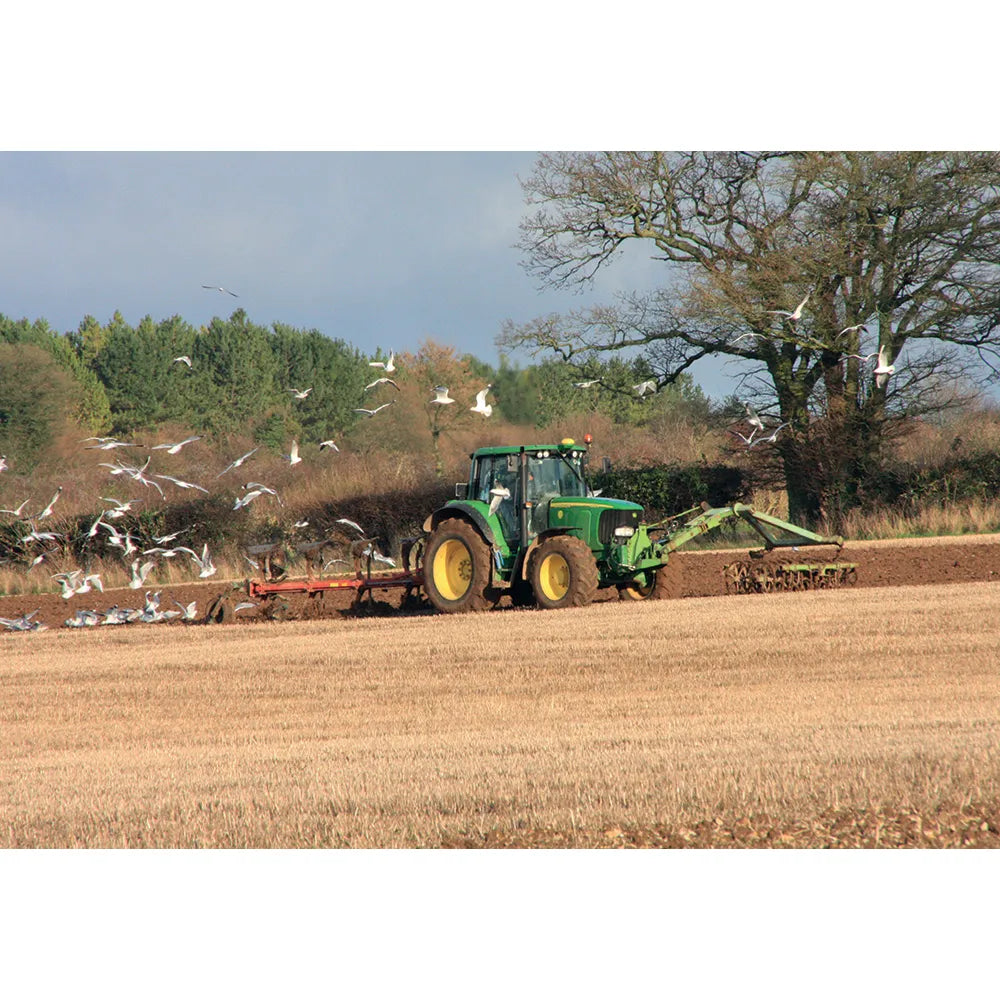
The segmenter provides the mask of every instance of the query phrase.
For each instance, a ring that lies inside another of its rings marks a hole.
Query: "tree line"
[[[349,437],[363,450],[430,450],[440,463],[440,437],[482,419],[468,410],[476,393],[488,385],[495,420],[540,430],[576,412],[603,412],[618,423],[641,426],[666,412],[685,412],[698,421],[708,420],[714,405],[690,378],[682,378],[655,397],[639,398],[632,386],[651,374],[646,361],[614,358],[590,367],[593,383],[581,389],[576,368],[554,359],[521,366],[502,355],[498,366],[429,340],[413,352],[400,352],[390,384],[372,384],[383,373],[369,364],[373,359],[344,340],[278,323],[266,327],[252,322],[241,308],[198,328],[176,316],[156,322],[149,315],[132,327],[118,312],[104,324],[87,315],[71,333],[56,332],[45,320],[14,320],[0,314],[0,452],[12,456],[20,473],[28,473],[63,432],[124,437],[170,424],[216,438],[238,433],[277,451],[295,438],[316,442]],[[448,385],[458,406],[427,406],[434,385]],[[371,420],[356,410],[387,401],[395,408]]]

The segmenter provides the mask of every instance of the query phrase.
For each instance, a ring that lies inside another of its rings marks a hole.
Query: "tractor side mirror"
[[[518,456],[512,454],[507,456],[506,460],[507,470],[510,474],[518,471]]]
[[[612,468],[612,464],[609,458],[605,457],[602,460],[602,473],[606,474],[610,473]]]
[[[455,497],[458,499],[463,500],[467,499],[468,493],[468,484],[464,482],[455,484]]]

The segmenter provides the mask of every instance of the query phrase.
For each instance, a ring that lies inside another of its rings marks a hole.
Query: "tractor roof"
[[[540,444],[505,446],[495,446],[479,448],[470,455],[471,458],[494,455],[503,455],[518,454],[522,452],[536,453],[540,452],[583,453],[587,452],[587,446],[566,437],[558,444]]]

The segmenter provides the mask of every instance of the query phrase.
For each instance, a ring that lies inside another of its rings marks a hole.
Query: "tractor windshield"
[[[544,457],[528,454],[528,499],[536,501],[544,497],[558,496],[563,497],[580,497],[588,495],[583,475],[580,458],[576,456],[567,456],[557,452],[541,453]]]

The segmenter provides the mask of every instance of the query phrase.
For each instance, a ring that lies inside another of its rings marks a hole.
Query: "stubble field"
[[[508,610],[469,616],[424,615],[244,623],[233,626],[134,626],[0,636],[0,754],[0,847],[261,847],[1000,846],[1000,586],[971,582],[635,603],[611,601],[563,612]]]

